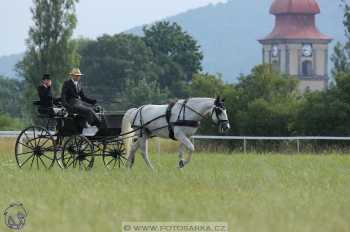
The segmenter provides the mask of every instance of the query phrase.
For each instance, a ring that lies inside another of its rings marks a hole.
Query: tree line
[[[25,80],[21,82],[0,78],[0,103],[1,115],[20,118],[29,123],[29,119],[34,118],[35,112],[31,102],[37,99],[36,89],[43,73],[51,73],[56,96],[71,67],[78,66],[86,74],[83,78],[83,84],[88,94],[94,97],[109,110],[124,110],[131,106],[138,106],[144,104],[165,104],[175,99],[193,97],[214,97],[219,95],[224,97],[232,128],[229,134],[234,135],[276,136],[307,135],[350,136],[350,124],[347,119],[350,115],[350,42],[336,46],[332,59],[334,66],[332,73],[335,84],[325,91],[300,93],[297,88],[298,84],[297,78],[276,72],[268,65],[257,65],[248,75],[242,75],[236,84],[225,83],[220,76],[201,72],[203,55],[197,41],[177,24],[164,21],[143,28],[143,37],[129,34],[103,35],[95,39],[72,39],[72,35],[77,22],[75,14],[76,0],[51,1],[47,0],[35,0],[32,9],[33,25],[30,29],[26,53],[23,59],[17,66],[17,70]],[[350,7],[344,2],[344,25],[348,41],[350,41]],[[205,123],[201,132],[206,133],[215,133],[216,129]],[[5,103],[5,99],[13,101]],[[19,125],[16,120],[14,127]]]

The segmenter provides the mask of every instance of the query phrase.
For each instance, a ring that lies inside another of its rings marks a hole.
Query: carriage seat
[[[67,110],[61,105],[55,105],[52,107],[47,107],[42,105],[39,99],[35,101],[33,101],[33,105],[37,106],[37,110],[39,114],[39,117],[46,118],[63,118],[67,117]]]

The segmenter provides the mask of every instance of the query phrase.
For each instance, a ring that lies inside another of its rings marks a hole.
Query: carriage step
[[[98,128],[95,126],[90,126],[92,127],[84,128],[82,134],[84,136],[95,136],[98,131]]]

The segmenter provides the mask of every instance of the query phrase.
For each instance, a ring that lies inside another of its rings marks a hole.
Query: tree
[[[334,49],[334,53],[331,57],[331,61],[333,62],[334,66],[332,70],[332,75],[334,78],[340,73],[346,72],[350,72],[350,7],[347,3],[346,1],[342,0],[342,1],[344,8],[344,18],[343,22],[345,29],[345,34],[348,40],[344,45],[338,42]]]
[[[311,92],[306,94],[304,99],[298,110],[298,114],[295,123],[296,131],[299,135],[314,136],[350,136],[350,121],[348,120],[350,116],[350,105],[339,97],[339,92],[333,89],[325,92]]]
[[[154,71],[156,67],[152,60],[152,51],[148,48],[140,37],[128,34],[117,34],[112,36],[108,35],[104,35],[92,41],[84,41],[79,52],[81,57],[81,63],[80,67],[85,74],[83,81],[88,93],[93,95],[102,101],[109,102],[113,99],[118,98],[123,98],[123,95],[130,92],[129,88],[136,86],[146,86],[142,83],[152,83],[158,81],[158,74]],[[143,92],[143,89],[135,89],[135,91]],[[134,86],[129,86],[131,82]]]
[[[235,86],[232,84],[227,84],[223,81],[219,75],[218,76],[207,74],[195,74],[191,83],[188,88],[188,91],[191,97],[209,97],[214,98],[220,96],[225,99],[225,104],[227,108],[227,113],[231,123],[235,124],[234,116],[233,112],[235,112],[234,108],[235,108],[237,96],[236,97],[237,92]],[[214,134],[218,132],[217,128],[213,127],[212,123],[208,121],[203,121],[201,125],[199,133],[208,134]]]
[[[260,65],[255,67],[249,75],[240,77],[238,85],[237,84],[238,91],[245,92],[241,96],[240,100],[242,104],[247,106],[246,102],[254,100],[258,98],[262,98],[268,101],[271,101],[275,99],[280,99],[294,97],[298,94],[297,88],[298,84],[297,78],[293,77],[274,71],[270,65]]]
[[[236,92],[232,102],[233,117],[238,123],[234,124],[232,129],[236,134],[245,135],[278,136],[284,136],[292,134],[293,130],[293,125],[296,115],[296,109],[298,105],[298,93],[297,89],[298,83],[297,79],[292,77],[287,76],[274,71],[270,65],[261,65],[256,67],[252,71],[252,73],[246,76],[241,76],[239,82],[236,86]]]
[[[349,56],[350,54],[348,50],[342,44],[338,42],[335,47],[334,49],[334,53],[331,57],[331,61],[332,61],[334,66],[332,69],[332,75],[334,78],[340,73],[348,72],[350,71]]]
[[[22,111],[21,107],[23,102],[23,98],[22,94],[24,89],[24,82],[13,79],[8,79],[4,77],[0,76],[0,112],[5,113],[10,116],[13,117],[21,117],[22,115]]]
[[[334,50],[334,53],[331,58],[334,65],[332,71],[332,75],[336,83],[331,89],[324,92],[310,92],[305,94],[302,102],[299,106],[298,112],[295,123],[296,134],[297,133],[301,135],[324,136],[346,136],[350,135],[350,124],[348,119],[350,116],[350,6],[343,0],[344,8],[344,19],[343,23],[345,28],[345,33],[348,40],[345,44],[337,43]]]
[[[183,30],[178,24],[164,21],[155,24],[149,27],[144,27],[144,40],[147,46],[150,47],[153,53],[155,62],[158,66],[160,88],[168,87],[173,96],[178,97],[182,97],[189,94],[183,91],[185,85],[191,82],[194,74],[202,70],[201,64],[203,57],[203,55],[197,42],[193,37]]]
[[[29,37],[26,42],[27,48],[24,58],[17,65],[17,72],[24,77],[26,86],[26,95],[27,103],[31,103],[32,100],[37,98],[35,90],[41,79],[41,76],[45,73],[50,73],[53,80],[53,91],[57,93],[70,68],[78,64],[78,58],[74,44],[70,40],[77,22],[75,14],[75,5],[79,0],[59,0],[55,1],[49,0],[33,0],[33,6],[31,9],[33,24],[29,30]]]
[[[350,124],[349,120],[350,114],[350,6],[343,0],[344,12],[344,19],[343,23],[345,28],[345,34],[348,40],[345,44],[337,43],[334,50],[334,53],[331,58],[334,65],[332,71],[332,75],[336,82],[336,85],[326,92],[319,92],[307,93],[299,109],[295,124],[297,133],[302,135],[323,136],[350,136]]]
[[[190,88],[189,92],[192,97],[215,97],[221,95],[225,87],[225,83],[224,82],[219,75],[219,77],[213,75],[205,74],[194,74],[193,79],[189,87]]]
[[[142,79],[136,82],[134,81],[128,81],[127,83],[127,87],[125,90],[125,101],[123,102],[127,102],[130,105],[134,106],[138,106],[148,104],[166,104],[168,99],[169,94],[167,90],[168,89],[162,90],[160,89],[159,84],[155,81],[148,82],[144,79]]]
[[[23,122],[21,120],[12,117],[7,114],[0,113],[0,130],[18,130],[23,128]]]

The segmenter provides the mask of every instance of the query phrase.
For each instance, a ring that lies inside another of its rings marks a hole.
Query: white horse
[[[230,129],[230,126],[223,100],[218,97],[217,99],[207,98],[191,98],[187,100],[180,100],[174,103],[167,105],[146,105],[139,108],[133,108],[128,110],[123,117],[122,126],[122,131],[121,135],[125,141],[129,155],[127,165],[130,169],[133,165],[136,151],[140,147],[142,156],[148,167],[153,168],[148,156],[148,139],[152,137],[169,138],[179,141],[179,160],[178,167],[182,168],[190,162],[192,158],[192,154],[195,149],[190,139],[191,136],[195,134],[198,129],[202,119],[210,118],[219,128],[220,132]],[[184,160],[185,147],[189,150],[189,154],[188,159]]]

